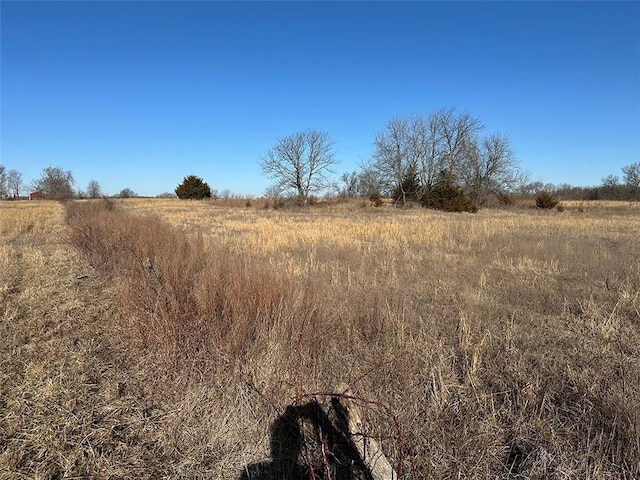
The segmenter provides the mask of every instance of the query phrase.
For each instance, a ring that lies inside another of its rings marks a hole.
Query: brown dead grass
[[[564,212],[527,209],[486,210],[474,215],[372,206],[359,202],[319,205],[307,210],[265,210],[259,200],[235,207],[175,200],[131,200],[118,202],[114,210],[99,202],[74,203],[65,212],[59,204],[18,202],[0,210],[0,316],[1,360],[0,477],[62,478],[76,476],[107,478],[235,478],[258,471],[278,473],[278,422],[292,407],[304,409],[313,397],[321,403],[339,382],[348,382],[368,406],[369,423],[395,467],[413,478],[634,478],[640,473],[640,212],[635,204],[567,204]]]

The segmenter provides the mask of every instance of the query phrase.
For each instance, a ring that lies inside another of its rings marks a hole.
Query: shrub
[[[548,192],[542,192],[537,195],[535,200],[536,202],[536,207],[540,209],[551,209],[555,207],[559,204],[559,200],[552,194]]]
[[[378,207],[382,206],[383,202],[383,201],[381,197],[378,193],[373,193],[369,195],[369,199],[374,206]]]
[[[426,208],[441,210],[451,212],[467,212],[476,213],[478,209],[475,203],[466,193],[463,189],[456,185],[453,175],[446,171],[441,173],[440,178],[436,184],[430,188],[426,188],[421,200],[421,204]]]
[[[279,198],[272,198],[273,204],[272,206],[274,210],[276,210],[284,208],[286,205],[285,199],[278,197]]]
[[[505,206],[513,206],[515,202],[512,196],[506,193],[500,193],[498,194],[497,195],[497,199],[499,203]]]
[[[208,184],[201,179],[201,178],[194,175],[189,175],[183,179],[182,183],[176,187],[175,191],[177,196],[181,199],[196,199],[211,198],[211,190]]]
[[[416,171],[412,169],[403,176],[401,184],[395,187],[392,193],[392,197],[396,203],[404,204],[408,201],[416,201],[420,199],[421,186]]]

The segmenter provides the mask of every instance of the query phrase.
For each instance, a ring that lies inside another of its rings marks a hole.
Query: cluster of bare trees
[[[614,199],[612,200],[631,199],[638,201],[640,198],[640,160],[622,168],[622,181],[619,176],[611,174],[603,178],[601,187],[597,193],[604,199]]]
[[[482,204],[489,194],[510,191],[521,176],[508,136],[497,132],[481,138],[480,134],[484,128],[480,120],[466,113],[460,113],[451,108],[438,110],[427,115],[404,116],[391,119],[375,137],[373,157],[367,168],[374,178],[378,179],[382,188],[398,202],[419,198],[423,192],[430,189],[445,175],[455,181],[477,204]]]
[[[18,198],[23,189],[23,174],[14,169],[6,171],[6,166],[0,165],[0,198]]]
[[[74,181],[73,176],[70,171],[66,171],[59,167],[48,167],[44,169],[41,177],[33,181],[27,187],[23,181],[23,174],[16,170],[12,169],[7,172],[5,166],[0,165],[0,198],[18,199],[28,191],[42,191],[48,198],[55,199],[62,199],[74,197],[73,185]]]
[[[522,178],[509,138],[500,132],[480,137],[484,127],[478,118],[450,109],[441,109],[427,115],[404,116],[392,118],[374,138],[372,158],[360,171],[342,174],[338,188],[340,196],[377,195],[392,196],[399,203],[419,198],[444,177],[456,183],[476,204],[482,204],[491,193],[510,191]],[[331,179],[332,168],[336,163],[333,143],[326,132],[306,130],[278,140],[260,162],[263,172],[275,182],[268,192],[270,196],[291,196],[304,206],[310,196],[337,184]]]
[[[51,166],[44,168],[40,177],[34,180],[27,186],[23,181],[23,174],[13,169],[6,171],[6,166],[0,165],[0,198],[17,199],[29,192],[33,192],[38,191],[43,193],[46,198],[60,200],[76,197],[83,198],[98,198],[103,195],[101,185],[95,180],[89,181],[86,191],[74,191],[73,186],[75,182],[72,173],[60,167],[53,167]]]
[[[42,192],[45,198],[57,200],[63,200],[73,198],[100,198],[104,196],[102,188],[97,180],[89,180],[85,191],[73,189],[75,182],[72,172],[56,166],[51,166],[44,168],[40,177],[32,181],[28,186],[23,183],[23,174],[13,169],[7,171],[5,165],[0,165],[0,199],[18,199],[30,192]],[[137,196],[130,188],[124,188],[117,196],[121,198],[127,198]]]

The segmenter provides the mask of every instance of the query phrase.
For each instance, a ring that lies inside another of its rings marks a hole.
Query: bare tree
[[[66,171],[59,167],[48,167],[43,170],[41,178],[34,181],[32,185],[33,189],[42,191],[51,199],[67,199],[73,197],[73,190],[72,186],[74,182],[73,176],[70,171]]]
[[[87,197],[92,198],[97,198],[101,196],[102,196],[102,190],[100,184],[95,180],[90,180],[87,186],[87,190],[86,191]]]
[[[9,191],[15,198],[19,198],[23,185],[23,174],[13,169],[8,172],[7,179],[7,186]]]
[[[354,171],[352,172],[344,172],[340,179],[342,183],[338,189],[338,193],[340,197],[347,198],[352,198],[356,196],[358,192],[359,178],[358,172]]]
[[[2,198],[6,193],[6,168],[5,166],[0,164],[0,198]]]
[[[622,168],[624,176],[624,180],[627,185],[633,189],[634,193],[634,197],[635,201],[638,201],[638,194],[640,187],[640,161],[638,161]]]
[[[479,146],[474,139],[467,147],[468,151],[464,157],[464,162],[459,166],[458,171],[465,189],[476,204],[482,204],[490,193],[510,191],[517,185],[519,177],[519,169],[515,159],[515,155],[511,147],[509,139],[506,135],[495,133],[482,139]]]
[[[522,196],[529,196],[544,191],[544,183],[538,180],[531,181],[529,176],[522,176],[520,183],[516,187],[516,193]]]
[[[411,158],[410,164],[414,166],[419,181],[423,188],[430,189],[442,176],[443,172],[448,171],[457,175],[462,167],[474,154],[473,148],[478,144],[477,135],[484,127],[480,120],[467,113],[458,113],[455,108],[442,108],[429,114],[425,117],[419,115],[412,120],[410,131],[410,139],[411,147],[409,151]]]
[[[440,153],[445,168],[455,172],[463,161],[470,151],[469,148],[475,140],[477,135],[484,127],[480,120],[467,113],[457,113],[454,108],[443,109],[434,112],[434,120],[438,128],[438,135],[442,137],[437,143],[443,146]]]
[[[359,174],[358,185],[358,194],[367,197],[379,197],[383,195],[385,189],[385,185],[381,181],[377,171],[374,165],[363,163],[361,166],[361,170]]]
[[[618,176],[614,175],[608,175],[602,179],[602,186],[605,192],[605,195],[610,199],[620,199],[620,180]]]
[[[331,167],[336,164],[335,156],[333,148],[334,144],[327,133],[314,130],[305,130],[277,140],[276,144],[272,147],[262,159],[260,165],[265,174],[275,181],[271,191],[278,191],[284,195],[288,194],[295,197],[300,205],[307,205],[310,195],[321,191],[330,186],[331,182],[329,177],[332,172]]]
[[[441,172],[447,168],[443,153],[444,149],[443,147],[442,124],[438,112],[429,114],[427,118],[418,117],[414,120],[413,127],[413,149],[418,165],[417,171],[419,180],[423,188],[429,188],[433,186]]]
[[[398,198],[393,199],[405,204],[407,193],[403,187],[403,181],[411,172],[416,170],[415,156],[411,150],[412,142],[411,126],[413,118],[400,116],[390,120],[381,131],[377,133],[374,139],[373,167],[376,171],[381,182],[389,194],[398,194]]]

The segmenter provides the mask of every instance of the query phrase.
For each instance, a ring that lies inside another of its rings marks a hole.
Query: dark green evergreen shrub
[[[445,171],[440,174],[438,181],[431,187],[425,189],[421,199],[421,203],[423,207],[451,212],[467,212],[476,213],[478,209],[474,201],[468,196],[464,190],[455,183],[455,178],[449,171]]]
[[[175,192],[180,199],[196,199],[211,198],[211,190],[208,184],[201,179],[201,178],[194,175],[189,175],[184,178],[182,183],[176,187]]]
[[[421,186],[415,169],[411,169],[403,176],[401,184],[395,187],[392,193],[392,197],[396,203],[400,203],[403,204],[409,201],[416,201],[420,199],[421,195]]]

